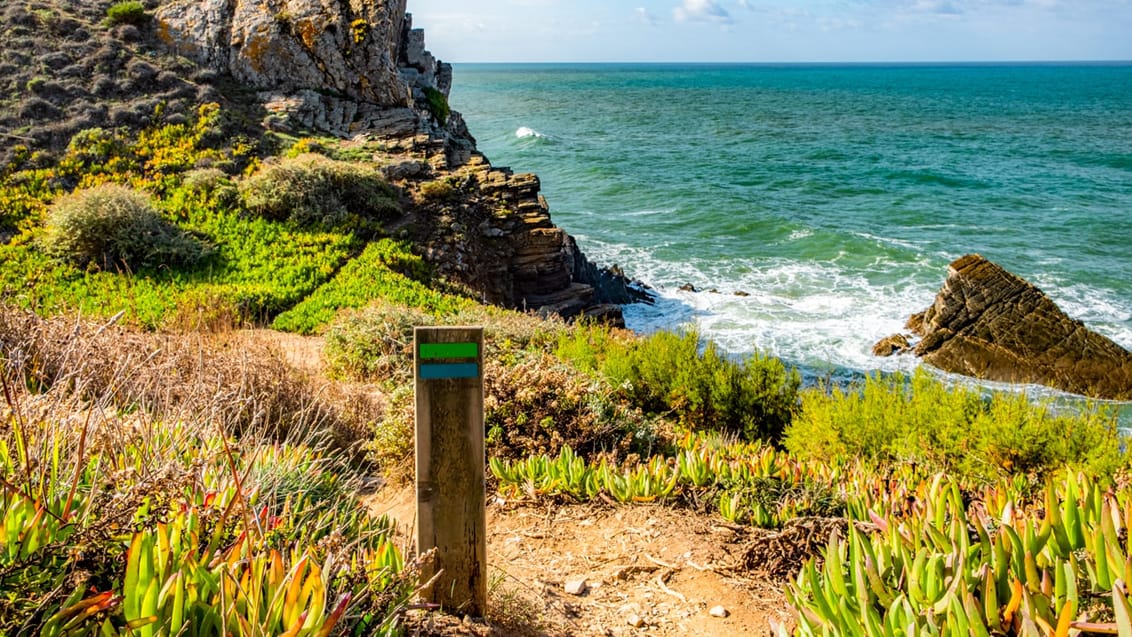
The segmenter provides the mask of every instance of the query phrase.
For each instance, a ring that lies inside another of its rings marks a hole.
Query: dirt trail
[[[746,529],[728,526],[717,518],[656,506],[506,504],[497,499],[488,506],[488,556],[491,575],[491,621],[482,623],[436,618],[418,619],[419,634],[516,635],[695,635],[706,637],[770,634],[771,620],[789,625],[791,619],[781,585],[742,568],[751,539]],[[369,504],[374,513],[391,515],[408,538],[412,536],[414,503],[412,489],[373,496]],[[567,593],[567,585],[584,579],[586,585],[581,595]],[[711,616],[711,609],[722,606],[727,617]]]

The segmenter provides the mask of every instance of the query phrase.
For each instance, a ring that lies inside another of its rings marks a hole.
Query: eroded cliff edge
[[[590,263],[567,233],[553,224],[536,176],[494,167],[477,149],[460,113],[449,110],[447,99],[452,80],[452,66],[437,59],[425,48],[424,31],[413,27],[406,0],[179,0],[158,6],[153,25],[155,36],[170,53],[253,90],[263,109],[263,126],[295,135],[315,134],[336,136],[385,166],[386,176],[414,199],[413,213],[394,230],[416,239],[426,258],[450,279],[475,291],[484,302],[566,316],[588,315],[619,322],[619,305],[640,298],[617,272],[599,269]]]

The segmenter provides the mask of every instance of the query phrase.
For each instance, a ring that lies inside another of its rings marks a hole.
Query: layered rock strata
[[[920,340],[912,350],[927,363],[946,371],[994,381],[1046,385],[1069,392],[1098,398],[1122,400],[1132,399],[1132,353],[1068,316],[1038,288],[979,255],[969,255],[952,262],[945,284],[932,305],[926,311],[912,316],[907,326]],[[892,353],[900,350],[899,341],[885,340],[878,347],[878,353]]]
[[[392,181],[415,196],[420,223],[413,224],[414,240],[426,248],[425,256],[450,280],[461,281],[479,293],[483,302],[570,318],[585,316],[621,325],[620,304],[650,299],[647,293],[631,284],[618,270],[597,269],[578,248],[574,238],[554,225],[537,176],[495,167],[478,151],[464,165],[450,171],[432,165],[419,149],[402,149],[402,156],[385,171]],[[427,189],[441,183],[451,190],[438,195]]]

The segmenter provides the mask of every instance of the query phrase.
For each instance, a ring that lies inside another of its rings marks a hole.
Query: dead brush
[[[118,409],[143,411],[167,421],[208,422],[235,436],[253,431],[280,441],[308,439],[312,436],[325,437],[339,447],[353,450],[356,460],[363,458],[358,448],[366,432],[366,421],[375,419],[380,406],[344,392],[328,393],[325,387],[290,368],[277,348],[261,340],[241,339],[234,332],[161,334],[141,332],[117,326],[115,319],[99,324],[71,318],[43,319],[29,312],[0,307],[0,358],[8,369],[19,370],[24,384],[38,392],[56,390],[88,401],[99,399]]]

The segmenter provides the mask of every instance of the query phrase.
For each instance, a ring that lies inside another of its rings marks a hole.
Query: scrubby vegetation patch
[[[192,266],[209,253],[208,247],[164,219],[145,195],[125,186],[108,184],[77,191],[56,201],[49,210],[44,234],[40,242],[47,253],[69,261],[80,267],[92,266],[105,270],[123,270],[136,271],[147,268]]]
[[[141,2],[134,0],[129,0],[111,5],[106,12],[106,21],[109,26],[116,26],[126,24],[138,27],[145,26],[151,19],[145,7]]]
[[[894,463],[916,463],[932,471],[943,470],[964,478],[985,481],[1018,474],[1044,477],[1067,466],[1089,469],[1097,475],[1112,475],[1124,462],[1121,437],[1116,426],[1115,414],[1099,405],[1085,405],[1074,411],[1060,413],[1051,403],[1034,403],[1021,393],[996,393],[986,395],[978,389],[964,386],[949,387],[921,369],[909,378],[902,375],[872,376],[859,388],[804,391],[801,411],[785,436],[786,447],[802,458],[857,457],[882,465]]]
[[[249,210],[270,220],[290,221],[304,227],[351,230],[372,233],[380,228],[380,223],[395,218],[400,212],[395,193],[376,167],[349,162],[342,162],[315,154],[303,154],[268,165],[240,185],[244,204]]]
[[[561,338],[557,354],[585,369],[598,373],[629,400],[647,413],[671,415],[682,427],[695,430],[716,430],[741,435],[746,439],[777,442],[797,409],[797,393],[801,380],[796,371],[787,369],[780,360],[756,354],[739,361],[728,358],[712,342],[701,348],[700,339],[694,331],[681,334],[662,332],[643,338],[620,338],[604,326],[575,331]]]
[[[451,113],[448,99],[443,92],[431,87],[426,87],[424,91],[427,105],[431,114],[441,125],[446,124]]]

